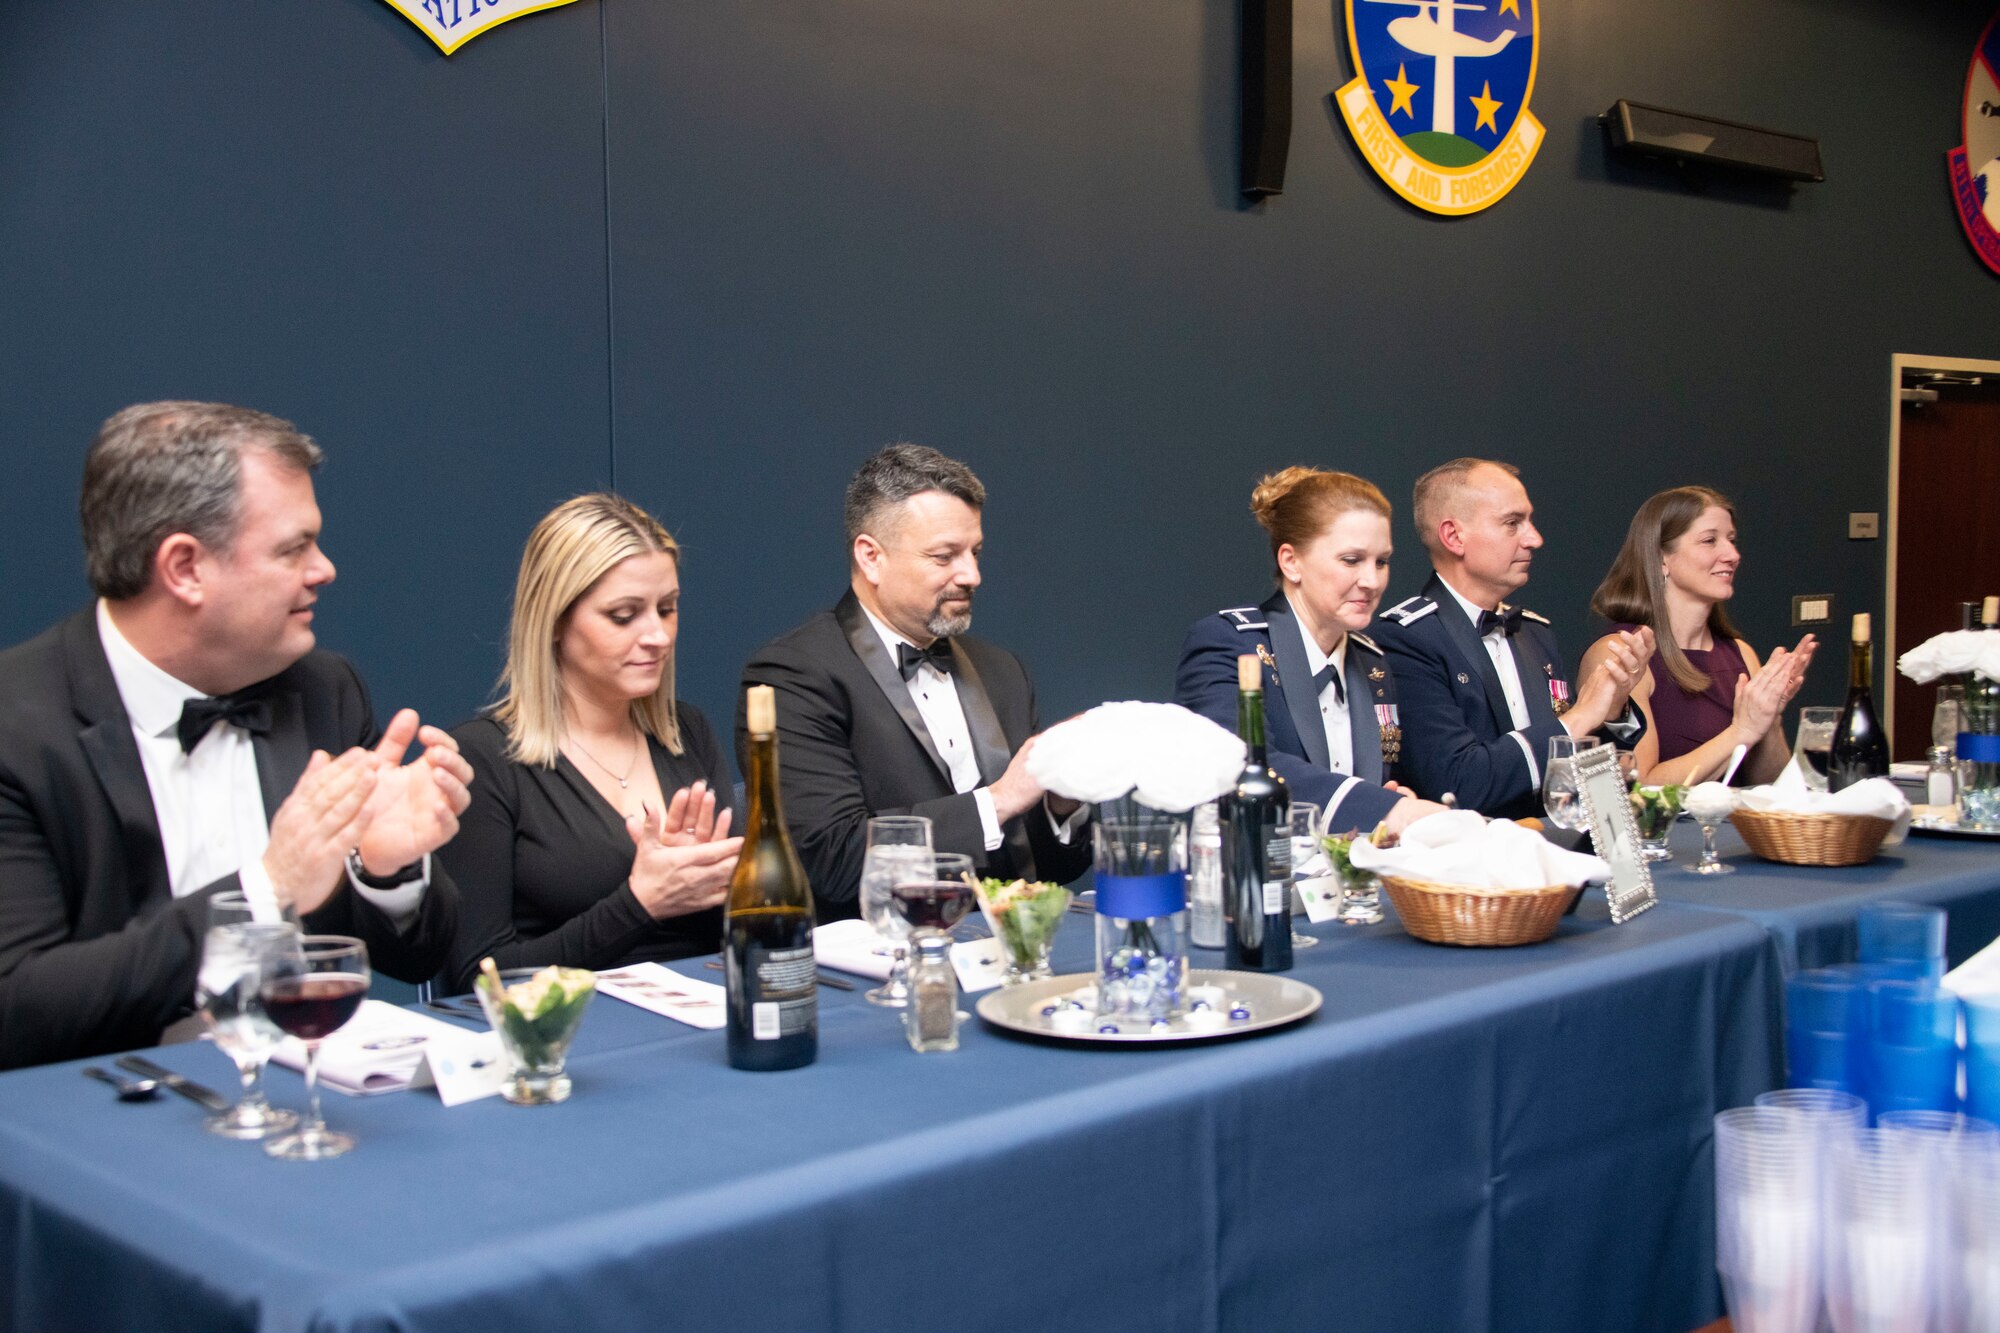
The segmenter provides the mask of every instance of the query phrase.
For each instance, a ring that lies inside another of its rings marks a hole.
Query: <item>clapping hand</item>
[[[468,805],[472,771],[451,736],[436,727],[422,726],[415,710],[403,709],[395,715],[377,746],[370,754],[380,776],[369,804],[369,818],[357,843],[364,868],[372,875],[387,877],[448,842],[458,831],[458,817]],[[415,762],[405,765],[402,758],[414,740],[426,748]]]
[[[653,920],[662,920],[718,906],[724,899],[742,847],[742,838],[725,836],[732,812],[725,810],[718,820],[714,815],[714,792],[681,789],[657,821],[650,811],[627,818],[627,828],[636,848],[628,883],[635,897]]]
[[[301,778],[273,816],[262,863],[280,902],[306,914],[322,906],[342,882],[345,857],[360,842],[371,821],[371,800],[379,786],[380,770],[372,752],[355,748],[334,759],[324,751],[314,751]]]
[[[660,820],[658,841],[668,846],[684,846],[726,839],[734,811],[724,808],[718,818],[716,793],[701,779],[691,786],[678,790],[670,800]]]
[[[1632,631],[1618,633],[1609,640],[1603,657],[1578,690],[1574,706],[1563,720],[1572,735],[1584,735],[1596,731],[1622,711],[1634,688],[1645,675],[1657,644],[1651,627],[1642,626]]]
[[[1737,679],[1732,723],[1739,743],[1752,746],[1762,740],[1779,721],[1785,708],[1799,691],[1816,647],[1814,636],[1807,634],[1795,649],[1777,648],[1753,676],[1740,673]]]

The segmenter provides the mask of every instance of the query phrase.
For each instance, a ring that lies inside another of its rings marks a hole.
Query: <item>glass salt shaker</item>
[[[926,933],[915,937],[916,955],[909,974],[910,998],[904,1013],[906,1035],[912,1048],[919,1052],[952,1051],[958,1048],[957,980],[949,952],[951,941],[947,935]]]
[[[1926,803],[1935,806],[1948,806],[1956,804],[1958,796],[1958,769],[1953,748],[1939,745],[1927,749],[1928,765],[1926,787]]]

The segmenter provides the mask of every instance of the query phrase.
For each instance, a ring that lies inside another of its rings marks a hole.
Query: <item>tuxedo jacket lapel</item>
[[[951,780],[949,770],[925,724],[896,665],[854,594],[850,590],[837,604],[834,613],[851,647],[885,697],[929,758],[949,790]],[[959,662],[966,660],[963,653],[957,655]]]
[[[968,655],[953,643],[952,648],[955,665],[955,687],[966,721],[981,778],[987,785],[997,781],[1005,772],[1012,754],[982,677]]]
[[[1483,641],[1449,589],[1434,574],[1432,582],[1435,586],[1425,591],[1438,605],[1437,616],[1457,649],[1483,685],[1497,730],[1503,734],[1514,729],[1512,714],[1496,669]]]
[[[65,627],[64,649],[72,707],[81,725],[78,740],[119,826],[125,855],[132,872],[129,885],[135,908],[155,897],[171,894],[158,820],[140,753],[99,636],[94,612],[74,616]]]
[[[1324,725],[1303,638],[1303,630],[1281,591],[1263,603],[1272,653],[1277,664],[1278,688],[1284,698],[1288,713],[1309,760],[1323,769],[1331,765]]]
[[[310,746],[304,719],[302,698],[297,690],[273,690],[269,696],[272,709],[272,724],[268,735],[251,737],[267,820],[272,819],[303,773],[310,757]]]

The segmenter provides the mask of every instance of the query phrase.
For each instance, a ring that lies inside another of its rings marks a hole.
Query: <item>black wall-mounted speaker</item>
[[[1291,128],[1292,78],[1292,0],[1241,0],[1240,59],[1240,134],[1241,192],[1250,199],[1282,193]]]
[[[1818,140],[1627,101],[1620,99],[1600,118],[1613,148],[1626,153],[1806,182],[1821,182],[1825,179]]]

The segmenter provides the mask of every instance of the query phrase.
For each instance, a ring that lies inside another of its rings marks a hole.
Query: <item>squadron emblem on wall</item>
[[[1335,101],[1364,156],[1386,184],[1411,204],[1436,214],[1461,215],[1480,211],[1501,199],[1525,174],[1546,134],[1529,109],[1539,44],[1539,0],[1344,0],[1355,79],[1335,93]]]

